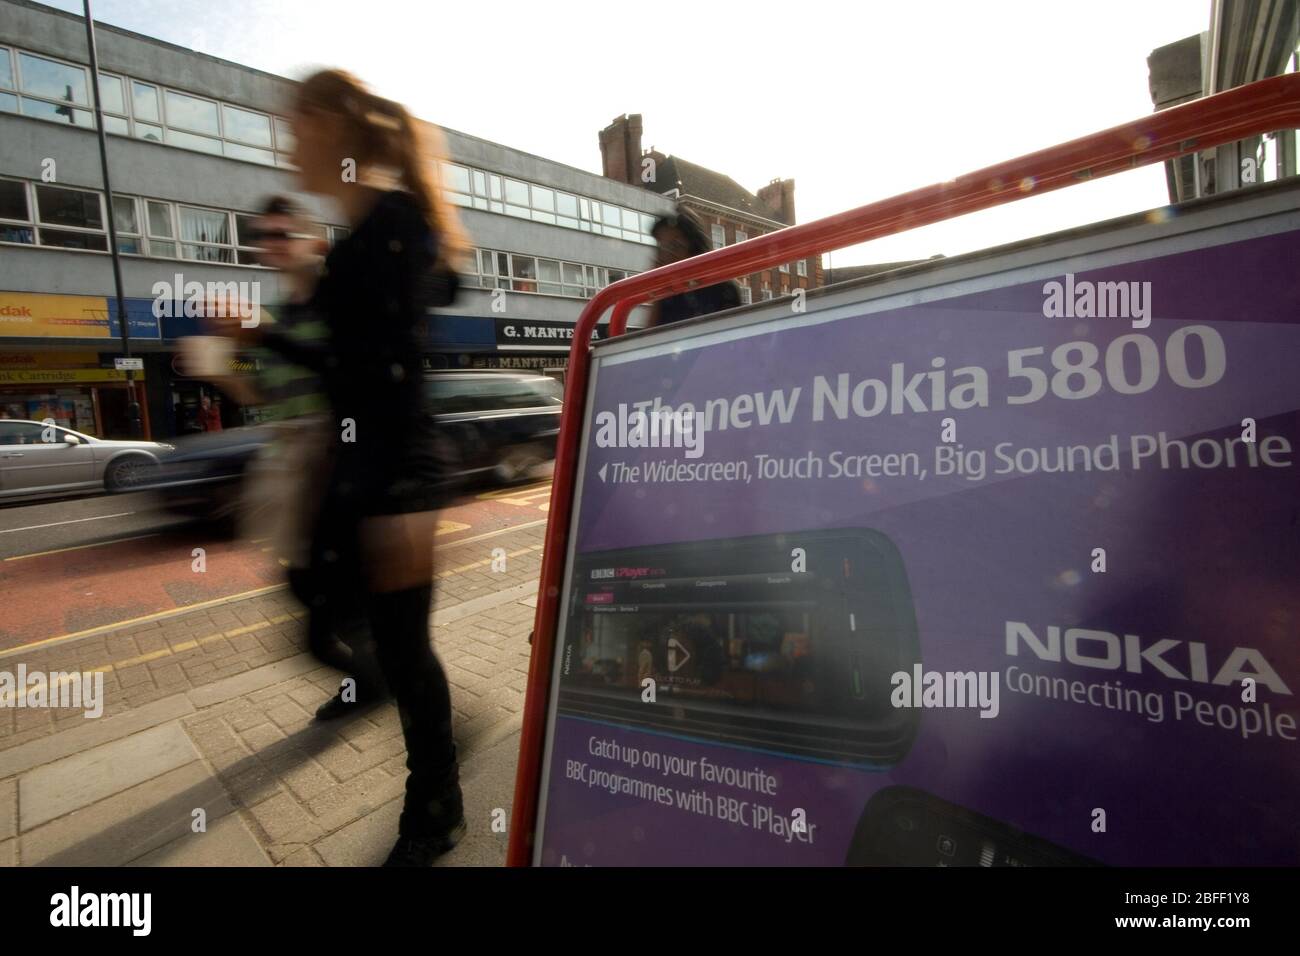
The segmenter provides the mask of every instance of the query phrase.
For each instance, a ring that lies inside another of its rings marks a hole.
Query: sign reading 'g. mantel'
[[[575,325],[571,322],[538,320],[520,320],[496,318],[495,323],[496,344],[500,347],[533,348],[553,348],[567,352],[571,344]],[[603,325],[598,326],[592,337],[602,339],[607,336],[607,327]]]

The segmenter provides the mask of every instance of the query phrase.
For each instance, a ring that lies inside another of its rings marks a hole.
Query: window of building
[[[124,254],[141,254],[144,250],[136,199],[130,196],[114,195],[113,199],[114,215],[114,227],[116,231],[118,251]]]
[[[646,244],[655,243],[650,234],[655,218],[647,214],[549,187],[514,179],[460,164],[443,161],[441,165],[442,185],[447,201],[464,208],[472,208]]]
[[[581,298],[586,296],[583,265],[564,262],[562,268],[563,287],[560,294]]]
[[[468,207],[473,205],[471,193],[471,171],[465,167],[445,162],[441,164],[442,187],[448,200],[458,205]]]
[[[471,287],[511,289],[515,291],[580,298],[589,298],[606,285],[632,274],[622,270],[608,269],[594,265],[479,249],[472,251],[462,275],[464,285]]]
[[[187,259],[257,266],[253,234],[255,214],[186,206],[169,202],[117,194],[112,204],[119,251],[129,255]],[[0,179],[0,243],[36,244],[61,248],[108,251],[108,234],[102,192],[13,179]],[[333,244],[349,234],[345,227],[314,223],[307,228]]]
[[[136,81],[132,81],[132,108],[135,119],[155,123],[161,123],[161,116],[158,98],[158,89],[154,86]]]
[[[167,127],[164,134],[164,141],[169,144],[184,148],[216,155],[222,155],[222,143],[216,139]]]
[[[103,72],[97,77],[106,132],[174,145],[183,148],[269,165],[286,164],[294,143],[287,122],[269,114]],[[93,99],[88,86],[89,70],[81,64],[58,61],[44,55],[0,48],[0,110],[88,128],[94,128]]]
[[[257,229],[258,217],[251,214],[234,213],[236,247],[235,254],[237,263],[245,265],[260,265],[259,257]],[[332,244],[335,241],[326,227],[321,227],[320,235]]]
[[[195,133],[219,138],[221,134],[220,118],[216,102],[168,89],[164,93],[165,125],[172,129],[186,130]]]
[[[516,254],[509,255],[510,263],[510,274],[514,291],[525,292],[537,292],[537,266],[535,257]]]
[[[561,265],[557,260],[539,259],[537,264],[539,281],[537,291],[544,294],[561,295]]]
[[[17,180],[0,179],[0,242],[30,244],[35,242],[35,231],[32,225],[32,218],[29,205],[27,183]]]
[[[726,244],[725,233],[725,229],[723,225],[715,223],[711,225],[711,231],[712,245],[714,249],[723,248]]]
[[[507,177],[504,181],[505,189],[505,211],[507,215],[514,215],[523,218],[531,218],[529,190],[527,184]]]
[[[276,161],[275,156],[271,151],[247,146],[243,144],[224,141],[224,152],[227,157],[270,165],[274,165]]]
[[[270,150],[273,145],[271,121],[268,115],[229,105],[224,103],[222,107],[223,123],[223,134],[226,139]]]
[[[22,52],[19,56],[19,68],[22,79],[21,89],[24,93],[43,97],[60,102],[67,102],[90,106],[90,97],[85,67],[64,63]]]
[[[557,224],[575,229],[579,228],[579,209],[578,197],[568,193],[556,191],[555,196],[557,219]]]
[[[35,189],[40,244],[67,248],[107,250],[101,195],[96,192],[38,183]]]
[[[14,92],[4,92],[8,90],[16,90],[16,85],[13,70],[13,63],[10,51],[4,47],[0,47],[0,111],[19,113],[19,98]]]
[[[555,225],[554,204],[554,191],[550,189],[536,185],[531,185],[532,218],[537,221]]]
[[[101,106],[104,116],[105,131],[119,135],[129,135],[129,122],[122,78],[108,74],[100,73],[98,79]]]
[[[748,240],[749,236],[745,231],[736,228],[735,233],[735,243],[740,243]]]
[[[748,284],[740,284],[740,299],[742,303],[747,305],[752,303],[752,291]]]
[[[273,117],[275,145],[277,152],[277,161],[283,165],[289,165],[289,157],[292,153],[296,142],[288,121],[280,117]]]
[[[203,261],[230,263],[236,261],[230,223],[230,216],[227,212],[183,206],[177,206],[182,258]]]
[[[800,260],[796,262],[797,275],[801,277],[807,277],[808,273],[807,266],[807,260]]]
[[[136,81],[132,81],[132,111],[134,119],[134,135],[138,138],[156,142],[163,142],[163,130],[161,124],[161,111],[157,87]]]
[[[782,263],[779,267],[779,272],[782,274],[789,274],[790,270],[789,263]]]
[[[173,210],[171,204],[157,201],[147,201],[148,248],[151,255],[172,258],[176,257],[175,230],[173,218]]]
[[[495,263],[497,259],[494,252],[487,250],[477,250],[471,261],[477,261],[479,265],[478,272],[480,276],[479,284],[484,288],[491,289],[498,287],[497,273]]]
[[[45,57],[19,51],[17,58],[17,87],[21,92],[21,113],[25,115],[85,127],[93,127],[93,114],[90,109],[80,109],[75,107],[89,107],[91,102],[86,69],[78,65],[61,62]]]

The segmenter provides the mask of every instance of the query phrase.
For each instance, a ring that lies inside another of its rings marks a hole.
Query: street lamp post
[[[83,0],[87,37],[92,92],[94,97],[95,123],[98,139],[107,212],[109,247],[113,271],[121,340],[124,357],[129,359],[131,355],[129,321],[124,294],[115,221],[114,200],[109,169],[105,128],[103,119],[96,46],[90,0]],[[131,437],[142,437],[141,409],[136,395],[134,371],[127,367],[128,402],[127,408]]]

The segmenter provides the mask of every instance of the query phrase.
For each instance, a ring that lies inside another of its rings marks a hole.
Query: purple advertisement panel
[[[1184,252],[1135,247],[1127,261],[914,304],[843,305],[599,356],[577,514],[575,551],[561,624],[539,856],[544,865],[1295,865],[1300,862],[1300,708],[1300,473],[1300,232],[1221,233]]]

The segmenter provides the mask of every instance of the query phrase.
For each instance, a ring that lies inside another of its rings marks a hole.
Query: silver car
[[[173,446],[151,441],[99,439],[53,424],[29,420],[0,419],[0,499],[18,496],[89,490],[128,491],[157,467],[159,455]]]

